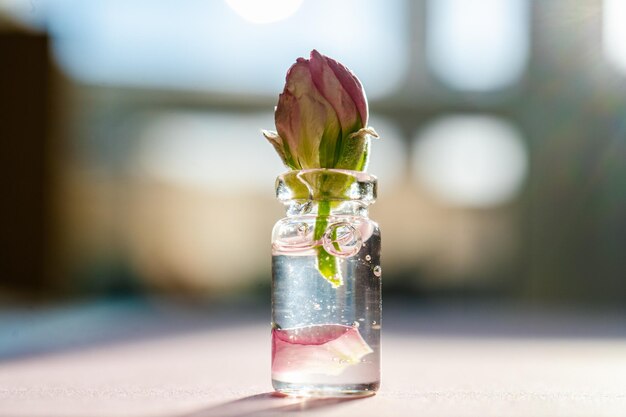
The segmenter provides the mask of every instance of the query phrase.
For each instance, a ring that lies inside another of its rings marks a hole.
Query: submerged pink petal
[[[373,351],[361,336],[357,328],[352,326],[329,324],[290,329],[275,329],[272,333],[272,370],[274,377],[280,379],[281,375],[287,379],[289,374],[308,374],[339,375],[349,366],[360,363],[362,358]]]

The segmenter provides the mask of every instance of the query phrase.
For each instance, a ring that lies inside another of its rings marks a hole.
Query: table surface
[[[178,417],[307,415],[316,416],[605,416],[626,416],[626,324],[625,315],[543,311],[510,308],[418,306],[387,302],[383,335],[383,384],[376,397],[346,400],[282,398],[272,395],[269,373],[270,344],[267,309],[243,303],[209,307],[192,303],[157,300],[120,300],[65,306],[15,307],[0,309],[0,416],[110,416],[174,416]]]

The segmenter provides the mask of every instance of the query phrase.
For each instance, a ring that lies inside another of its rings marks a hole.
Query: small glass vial
[[[277,391],[289,395],[330,397],[371,395],[378,389],[380,380],[381,282],[380,249],[380,234],[378,225],[368,218],[368,206],[376,200],[377,179],[363,172],[327,169],[289,171],[277,178],[276,187],[277,198],[287,206],[287,216],[276,223],[272,236],[272,384]]]

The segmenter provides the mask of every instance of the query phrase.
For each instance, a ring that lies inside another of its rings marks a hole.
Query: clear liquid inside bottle
[[[339,246],[335,243],[337,266],[343,283],[335,287],[321,275],[317,267],[317,251],[321,244],[313,238],[316,215],[289,216],[279,221],[274,228],[272,252],[272,384],[277,391],[292,395],[319,396],[370,395],[378,389],[380,381],[381,281],[380,252],[380,235],[378,225],[366,217],[358,215],[338,215],[328,217],[328,226],[345,225],[345,230],[352,230],[358,239],[345,238]]]

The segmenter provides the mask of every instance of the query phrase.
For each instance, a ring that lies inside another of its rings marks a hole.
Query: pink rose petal
[[[332,324],[311,326],[292,329],[274,329],[272,333],[272,371],[275,378],[280,378],[282,374],[285,379],[289,379],[288,374],[292,373],[301,375],[306,374],[340,375],[348,366],[360,363],[362,358],[373,351],[363,339],[356,327]]]
[[[313,82],[322,96],[330,103],[335,111],[340,122],[344,137],[358,129],[364,127],[362,115],[359,112],[354,99],[342,85],[338,77],[330,66],[330,58],[324,56],[315,50],[311,52],[310,64],[309,66]]]
[[[295,161],[296,169],[301,169],[325,167],[332,167],[336,141],[340,137],[341,129],[337,115],[331,105],[320,93],[314,85],[310,71],[310,62],[301,58],[288,70],[284,92],[280,95],[275,115],[275,121],[279,136],[283,139]]]
[[[354,73],[342,64],[332,58],[326,57],[328,64],[335,74],[341,84],[353,100],[360,115],[362,127],[366,127],[368,122],[368,105],[366,96],[362,85]]]

